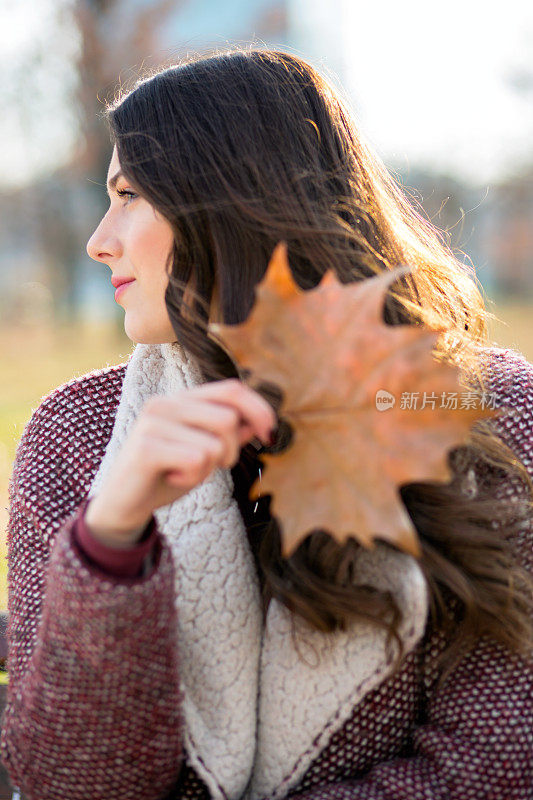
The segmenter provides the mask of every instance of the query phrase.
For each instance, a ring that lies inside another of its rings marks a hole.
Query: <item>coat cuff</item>
[[[137,543],[127,548],[116,548],[103,543],[95,537],[88,527],[85,521],[85,513],[91,498],[86,498],[80,507],[74,521],[72,528],[72,541],[82,559],[92,567],[96,567],[102,572],[109,576],[119,578],[134,578],[144,576],[154,560],[157,538],[157,525],[154,515],[150,520]]]

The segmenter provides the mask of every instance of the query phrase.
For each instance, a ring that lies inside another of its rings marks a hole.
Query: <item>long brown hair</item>
[[[244,321],[252,306],[255,288],[278,241],[285,240],[295,281],[304,289],[314,287],[329,268],[344,282],[359,280],[407,263],[414,268],[388,296],[383,315],[387,324],[433,324],[447,327],[436,348],[449,362],[459,365],[472,388],[484,389],[480,355],[487,340],[487,312],[473,271],[455,258],[442,235],[406,198],[401,189],[361,137],[342,99],[312,67],[293,55],[272,50],[248,49],[215,54],[170,67],[144,80],[109,106],[107,116],[124,173],[173,226],[175,241],[165,301],[178,340],[197,358],[208,381],[237,375],[234,364],[207,331],[208,316],[215,306],[219,319],[229,324]],[[449,454],[454,477],[450,485],[412,484],[401,487],[401,497],[419,533],[422,545],[421,562],[431,590],[433,622],[455,632],[442,660],[449,664],[485,634],[517,651],[524,651],[531,640],[531,589],[512,545],[515,536],[531,517],[533,487],[526,469],[484,419],[473,426],[468,441]],[[267,601],[273,596],[322,632],[333,631],[360,617],[374,620],[398,640],[399,613],[391,596],[353,583],[351,574],[358,547],[353,540],[342,547],[323,531],[313,531],[288,560],[281,557],[278,524],[267,515],[250,532],[260,544],[258,556]],[[523,490],[523,503],[496,498],[494,489],[505,480],[517,480]],[[475,495],[465,489],[474,469],[482,476]]]

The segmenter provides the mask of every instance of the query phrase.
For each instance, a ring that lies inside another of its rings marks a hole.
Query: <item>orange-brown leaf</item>
[[[454,409],[441,407],[442,398],[463,391],[458,368],[436,359],[432,351],[441,331],[422,326],[384,324],[382,316],[385,295],[391,283],[407,271],[405,267],[354,283],[342,284],[329,271],[315,289],[303,292],[293,280],[284,243],[275,248],[265,276],[256,289],[256,301],[246,321],[236,326],[212,325],[211,329],[240,367],[250,370],[249,383],[256,386],[267,381],[277,385],[284,394],[279,414],[291,424],[293,435],[290,446],[279,454],[265,454],[261,479],[252,486],[251,495],[272,494],[271,510],[280,523],[283,555],[288,556],[312,529],[326,529],[342,543],[351,535],[368,548],[379,537],[412,554],[421,555],[415,529],[397,490],[403,483],[447,481],[451,478],[446,456],[451,448],[463,443],[474,421],[495,415],[496,411],[487,408],[469,407],[467,403]],[[402,407],[402,393],[419,393],[418,410]],[[395,404],[379,403],[376,397],[394,395]],[[425,391],[426,405],[421,408]]]

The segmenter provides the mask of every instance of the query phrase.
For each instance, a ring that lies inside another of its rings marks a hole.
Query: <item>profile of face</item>
[[[160,215],[148,201],[136,192],[122,172],[117,152],[115,147],[110,161],[107,178],[107,185],[110,201],[109,208],[87,244],[87,252],[92,259],[106,264],[110,267],[113,279],[126,279],[130,281],[117,291],[116,300],[125,309],[124,325],[127,336],[135,343],[153,344],[175,342],[176,338],[165,304],[164,297],[168,282],[167,266],[174,241],[173,231],[168,221]]]

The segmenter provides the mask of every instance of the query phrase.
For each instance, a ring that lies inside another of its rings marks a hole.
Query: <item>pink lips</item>
[[[111,283],[117,288],[114,295],[116,302],[121,295],[129,285],[135,281],[135,279],[123,278],[112,278]]]

